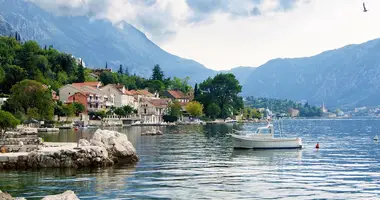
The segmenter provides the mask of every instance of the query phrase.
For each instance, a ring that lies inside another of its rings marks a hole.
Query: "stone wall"
[[[25,132],[6,132],[5,136],[4,137],[0,139],[0,147],[5,147],[6,151],[11,153],[14,152],[30,152],[38,149],[38,146],[43,144],[43,140],[37,136],[37,133]]]

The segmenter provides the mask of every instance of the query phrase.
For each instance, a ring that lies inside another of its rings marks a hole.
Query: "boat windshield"
[[[263,134],[271,134],[271,129],[266,128],[262,128],[264,129],[261,129],[260,133]]]

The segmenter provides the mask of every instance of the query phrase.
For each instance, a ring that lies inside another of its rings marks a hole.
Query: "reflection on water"
[[[82,171],[72,170],[49,170],[18,172],[0,172],[0,189],[9,192],[15,196],[39,197],[48,194],[58,193],[68,189],[74,190],[81,199],[155,199],[159,198],[170,199],[277,199],[379,199],[380,192],[380,144],[373,141],[373,137],[380,132],[380,120],[359,120],[284,120],[283,135],[291,137],[298,136],[302,137],[305,149],[299,150],[233,150],[230,134],[232,129],[245,130],[253,130],[260,125],[254,124],[239,125],[235,124],[221,125],[191,126],[157,127],[165,134],[160,136],[141,136],[141,132],[149,130],[153,127],[129,127],[117,130],[126,134],[136,148],[141,161],[135,166],[119,166],[114,168]],[[71,131],[63,131],[58,134],[44,134],[45,141],[63,141],[76,142],[79,138],[90,137],[94,133],[94,129],[84,129],[77,132]],[[319,141],[321,149],[315,151],[314,146]]]

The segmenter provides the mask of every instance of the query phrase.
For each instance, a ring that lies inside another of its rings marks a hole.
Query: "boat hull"
[[[251,137],[240,136],[236,135],[232,135],[232,139],[233,145],[234,148],[245,149],[301,149],[302,147],[302,142],[301,138],[261,138],[259,139]]]

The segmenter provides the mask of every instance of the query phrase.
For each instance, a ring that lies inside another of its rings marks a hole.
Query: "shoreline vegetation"
[[[59,101],[57,92],[63,85],[93,81],[100,81],[103,85],[112,84],[122,85],[129,90],[146,90],[155,94],[159,94],[160,98],[167,98],[165,91],[170,90],[178,90],[187,96],[191,101],[185,104],[174,99],[167,107],[166,113],[163,117],[165,122],[172,123],[184,116],[202,120],[206,123],[222,123],[215,119],[230,119],[242,122],[264,119],[267,114],[265,109],[269,108],[274,113],[282,116],[321,117],[321,109],[307,104],[301,104],[286,100],[281,100],[249,97],[244,100],[239,94],[242,90],[242,86],[232,73],[221,73],[207,79],[193,87],[188,84],[190,77],[182,79],[177,77],[167,78],[158,64],[153,67],[151,77],[145,78],[130,74],[128,66],[119,65],[111,67],[106,60],[104,69],[91,69],[83,66],[83,61],[74,57],[70,54],[59,52],[51,46],[42,47],[35,41],[22,42],[17,34],[13,37],[0,37],[0,93],[8,98],[1,107],[2,115],[9,119],[2,123],[1,129],[4,133],[7,128],[13,128],[17,125],[31,122],[35,120],[53,124],[54,128],[61,117],[74,118],[82,114],[86,109],[83,104],[76,102],[69,104]],[[107,115],[114,115],[125,116],[139,111],[134,108],[126,106],[117,108],[113,107],[107,110],[87,112],[90,118],[102,119]],[[112,72],[111,68],[118,68],[117,72]],[[58,115],[58,121],[51,122]]]

